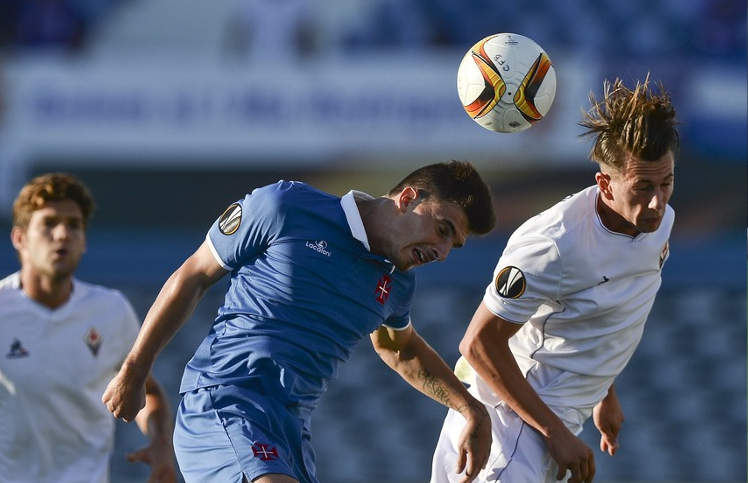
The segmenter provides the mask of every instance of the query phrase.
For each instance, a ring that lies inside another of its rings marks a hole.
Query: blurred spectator
[[[235,56],[250,58],[271,58],[282,59],[290,57],[306,57],[317,51],[317,40],[316,26],[308,0],[239,0],[226,24],[224,43],[225,52]]]
[[[14,43],[19,47],[26,48],[60,48],[66,50],[76,50],[80,48],[84,41],[86,30],[86,25],[81,15],[64,0],[25,0],[20,2],[18,10]]]

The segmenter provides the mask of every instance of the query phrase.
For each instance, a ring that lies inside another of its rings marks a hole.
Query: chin
[[[643,233],[649,233],[653,232],[657,230],[661,224],[661,220],[659,220],[655,222],[650,222],[638,224],[637,227],[638,230]]]

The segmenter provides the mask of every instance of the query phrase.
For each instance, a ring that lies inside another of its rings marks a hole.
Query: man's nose
[[[445,261],[448,256],[451,250],[452,246],[451,241],[443,241],[437,245],[438,261]]]
[[[659,213],[663,211],[666,200],[666,193],[662,190],[656,190],[649,202],[648,207],[649,208],[658,212]]]
[[[53,227],[52,232],[52,238],[56,240],[63,240],[68,238],[70,234],[70,228],[64,223],[58,223]]]

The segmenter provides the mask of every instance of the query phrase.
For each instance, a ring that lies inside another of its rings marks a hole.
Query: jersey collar
[[[363,244],[367,251],[371,251],[368,239],[359,210],[355,200],[357,197],[370,199],[374,198],[370,195],[361,191],[351,190],[341,198],[340,203],[351,231],[352,236]]]
[[[20,297],[27,301],[29,309],[36,312],[41,317],[48,317],[54,320],[63,319],[67,316],[76,304],[78,299],[83,297],[85,289],[84,285],[74,277],[72,279],[73,289],[67,301],[57,308],[52,309],[44,305],[29,297],[23,290],[21,286],[20,271],[17,271],[6,279],[9,287],[17,291]]]

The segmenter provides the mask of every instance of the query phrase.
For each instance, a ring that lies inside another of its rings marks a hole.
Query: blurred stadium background
[[[629,82],[650,72],[671,90],[681,121],[682,149],[678,157],[676,192],[671,202],[677,214],[663,285],[638,352],[617,382],[626,417],[619,454],[611,458],[598,452],[598,434],[590,423],[583,436],[596,451],[598,481],[746,481],[746,3],[738,0],[598,0],[540,1],[511,4],[481,0],[327,0],[5,0],[0,3],[0,213],[10,230],[10,203],[20,187],[31,175],[53,170],[74,172],[90,185],[99,203],[79,278],[121,288],[143,316],[164,280],[201,241],[214,218],[230,203],[253,188],[281,178],[302,180],[340,195],[352,187],[379,194],[412,169],[426,163],[456,159],[473,161],[493,186],[500,225],[492,235],[470,242],[444,263],[420,269],[415,325],[451,365],[458,359],[457,344],[477,304],[508,234],[529,216],[594,181],[577,121],[590,89],[599,94],[603,78],[619,75]],[[313,421],[319,476],[324,483],[426,482],[431,454],[446,410],[410,389],[383,365],[364,341],[332,385]],[[549,53],[559,75],[556,101],[548,118],[527,132],[510,135],[491,134],[468,120],[457,100],[454,75],[463,53],[480,38],[503,30],[533,37]],[[155,371],[177,404],[181,369],[209,327],[225,286],[220,281],[159,359]],[[112,483],[146,481],[146,468],[125,464],[124,455],[144,442],[135,427],[120,425],[112,462]],[[0,243],[0,270],[4,275],[18,268],[7,236]]]

